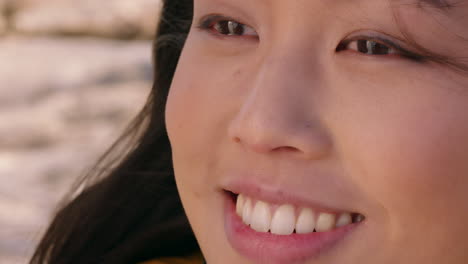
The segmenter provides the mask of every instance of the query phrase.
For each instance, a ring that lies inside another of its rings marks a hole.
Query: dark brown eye
[[[357,40],[357,44],[358,50],[359,52],[371,55],[386,55],[391,54],[391,50],[392,49],[387,46],[374,41],[368,40]]]
[[[248,26],[231,20],[221,20],[213,24],[213,29],[219,33],[219,34],[231,36],[253,35],[257,35],[256,34],[255,30]]]
[[[388,55],[397,53],[397,51],[393,48],[375,41],[371,40],[362,39],[358,39],[348,43],[346,46],[346,49],[355,50],[355,51],[369,55]]]
[[[406,48],[404,48],[396,42],[388,38],[377,36],[357,36],[355,37],[346,39],[341,42],[336,48],[337,52],[347,51],[351,51],[358,54],[362,54],[368,56],[375,56],[397,58],[407,59],[418,62],[422,62],[428,59],[416,51],[412,51]]]
[[[214,24],[214,29],[217,31],[221,34],[226,35],[241,35],[245,32],[244,31],[243,25],[233,21],[223,20],[225,21],[220,21]]]

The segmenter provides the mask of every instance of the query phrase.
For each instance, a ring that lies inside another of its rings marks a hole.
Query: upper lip
[[[348,189],[343,189],[343,186],[333,185],[333,181],[322,182],[322,185],[315,185],[311,186],[305,185],[299,189],[292,184],[284,183],[272,183],[273,181],[259,175],[245,174],[227,175],[220,187],[224,190],[236,194],[243,194],[254,199],[260,200],[274,204],[290,204],[299,207],[306,207],[315,209],[324,212],[348,212],[359,213],[357,203],[352,191]]]

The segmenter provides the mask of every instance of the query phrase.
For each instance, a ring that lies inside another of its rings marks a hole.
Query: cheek
[[[228,64],[217,67],[212,67],[213,62],[197,52],[197,45],[192,43],[182,54],[170,91],[166,108],[166,125],[172,148],[174,167],[178,184],[183,185],[191,184],[193,190],[197,190],[198,185],[202,190],[212,185],[215,177],[213,173],[217,161],[221,156],[219,152],[227,141],[227,131],[230,121],[236,111],[239,100],[238,89],[232,84],[238,84],[239,67]],[[218,66],[222,62],[216,62]]]
[[[355,79],[356,86],[347,86],[345,82],[339,87],[349,87],[334,94],[335,98],[344,97],[340,105],[330,105],[336,109],[341,109],[333,117],[330,127],[335,134],[335,145],[348,174],[372,204],[369,210],[369,221],[378,233],[378,237],[385,241],[398,254],[413,254],[419,250],[425,250],[424,256],[447,256],[448,250],[457,252],[454,256],[467,251],[466,240],[468,233],[466,229],[466,221],[468,214],[468,134],[467,94],[457,93],[458,89],[452,89],[456,84],[434,72],[434,76],[425,74],[424,78],[407,80],[394,78],[388,80],[374,79],[362,83]],[[402,251],[401,244],[407,245],[415,251]],[[458,263],[447,261],[439,261],[439,263]]]
[[[228,129],[230,123],[234,118],[240,107],[246,90],[238,88],[244,87],[248,76],[243,76],[243,72],[247,72],[245,59],[224,58],[210,55],[203,46],[203,42],[195,36],[189,37],[186,47],[183,52],[177,68],[169,94],[166,109],[166,124],[173,152],[175,166],[189,166],[194,168],[208,165],[221,156],[216,154],[224,148],[227,141]]]
[[[381,142],[376,145],[376,149],[369,147],[369,153],[373,156],[368,156],[369,172],[369,178],[373,178],[379,188],[380,195],[385,197],[396,206],[408,209],[414,213],[411,207],[422,206],[419,210],[449,210],[452,205],[465,206],[460,198],[468,198],[468,192],[466,192],[468,185],[468,130],[466,126],[459,126],[455,124],[444,124],[446,120],[431,120],[436,124],[427,124],[415,123],[399,126],[406,128],[405,131],[393,131],[389,129],[383,134],[386,138],[376,139]]]
[[[360,131],[361,138],[353,146],[362,154],[357,158],[353,158],[354,164],[360,166],[362,188],[387,211],[390,239],[416,244],[424,242],[427,248],[435,247],[433,252],[440,252],[442,245],[462,245],[468,233],[465,229],[468,212],[468,146],[468,117],[464,112],[463,102],[446,98],[445,102],[442,97],[442,106],[414,109],[409,102],[403,102],[394,106],[397,110],[391,114],[379,113],[372,122],[367,122]],[[378,118],[386,122],[377,122]]]
[[[168,134],[171,144],[175,174],[177,179],[179,188],[193,183],[206,181],[207,179],[201,178],[196,174],[202,174],[201,169],[206,166],[207,157],[213,152],[214,144],[209,144],[209,138],[213,139],[214,130],[208,127],[215,117],[209,114],[208,109],[211,103],[206,96],[208,88],[203,89],[198,79],[186,71],[186,67],[182,64],[175,75],[174,80],[169,95],[166,108],[166,124]],[[197,175],[197,177],[189,177],[191,173]]]
[[[211,67],[207,60],[197,51],[197,45],[191,43],[183,53],[175,74],[166,105],[166,126],[171,145],[175,176],[180,196],[186,213],[200,246],[207,257],[216,256],[223,259],[213,263],[229,263],[225,261],[231,259],[237,263],[224,235],[223,216],[223,197],[217,185],[217,179],[222,173],[220,164],[225,153],[221,156],[220,149],[226,151],[227,133],[228,125],[239,101],[232,84],[237,72],[229,65],[222,67]]]

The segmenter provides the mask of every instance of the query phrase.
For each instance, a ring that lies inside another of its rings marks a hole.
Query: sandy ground
[[[0,263],[5,264],[26,262],[49,220],[58,200],[66,193],[72,181],[82,174],[113,141],[142,106],[151,85],[151,41],[119,41],[85,38],[62,38],[20,37],[10,36],[0,39],[0,256]]]

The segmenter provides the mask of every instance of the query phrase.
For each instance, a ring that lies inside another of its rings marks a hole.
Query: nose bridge
[[[251,122],[268,126],[285,129],[293,123],[299,122],[299,119],[307,119],[304,112],[299,109],[303,107],[303,101],[306,101],[305,96],[308,92],[306,88],[308,81],[304,78],[306,77],[302,72],[300,62],[287,54],[277,54],[274,56],[269,56],[262,61],[253,84],[250,88],[248,95],[242,110],[245,112],[245,118]]]
[[[308,157],[314,157],[323,156],[329,148],[330,142],[320,122],[318,113],[314,102],[318,98],[313,98],[317,91],[320,80],[315,77],[314,65],[297,50],[278,48],[274,51],[268,52],[269,56],[265,56],[259,63],[251,84],[247,89],[246,95],[230,128],[230,137],[236,142],[244,145],[257,152],[282,151],[286,150],[296,152]]]

